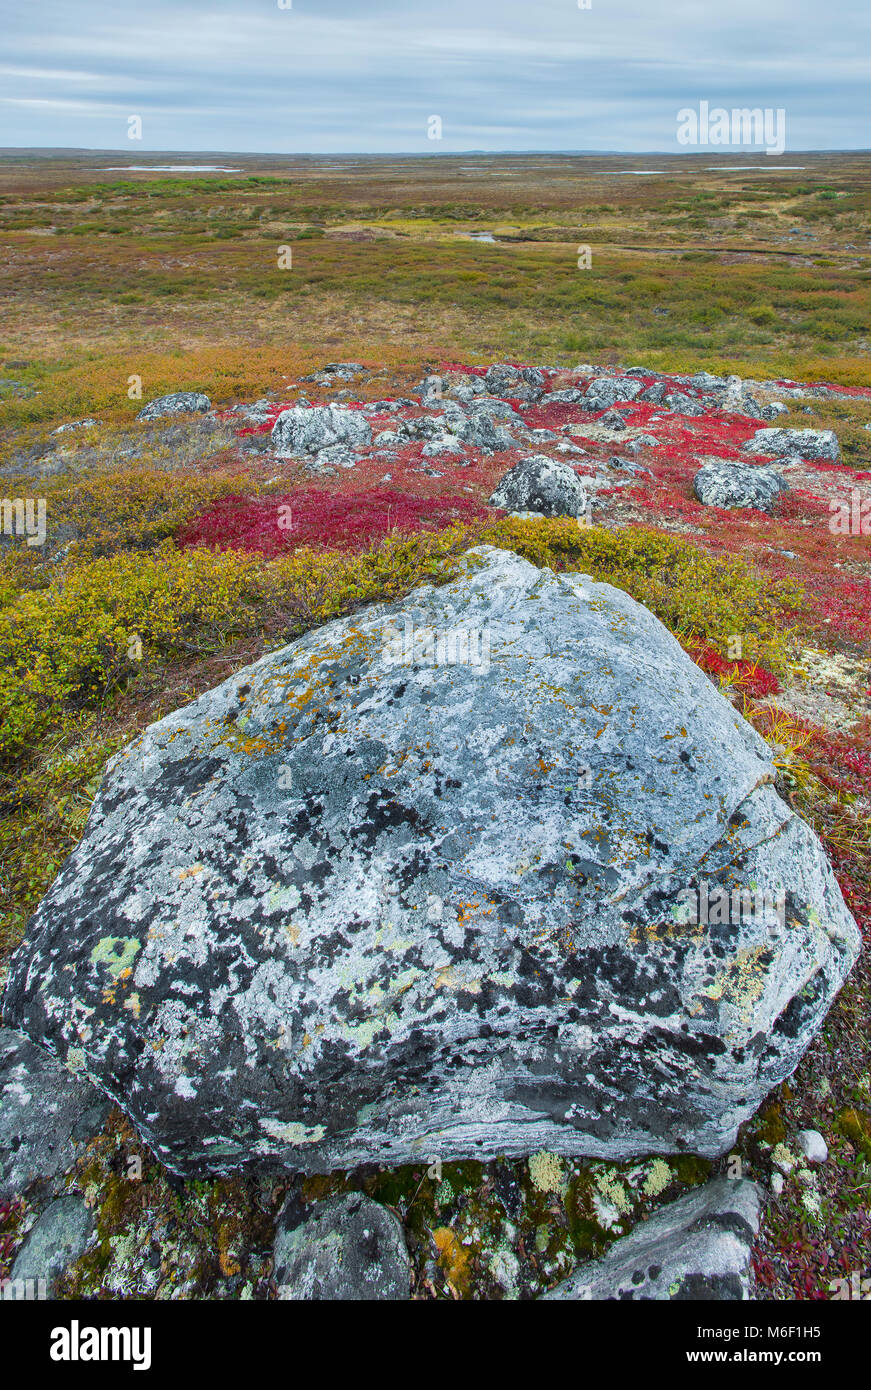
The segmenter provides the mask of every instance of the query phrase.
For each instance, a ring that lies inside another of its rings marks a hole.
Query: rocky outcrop
[[[659,1209],[627,1236],[615,1242],[602,1259],[583,1266],[568,1279],[542,1297],[547,1300],[568,1301],[582,1300],[603,1301],[617,1300],[740,1301],[752,1298],[751,1245],[760,1228],[760,1195],[755,1183],[740,1179],[719,1179]]]
[[[776,470],[772,468],[745,465],[733,460],[723,459],[708,462],[696,475],[693,483],[695,495],[703,504],[727,509],[736,508],[750,508],[770,513],[780,494],[789,490],[788,484]]]
[[[549,1152],[619,1158],[653,1152],[723,1153],[767,1092],[795,1068],[856,956],[859,936],[816,836],[777,796],[769,750],[654,617],[620,590],[579,575],[540,570],[514,554],[483,548],[469,553],[453,582],[333,622],[266,657],[148,729],[111,762],[82,839],[39,907],[10,966],[4,1016],[70,1064],[87,1070],[130,1115],[158,1156],[176,1171],[197,1175],[253,1162],[316,1172],[357,1165]]]

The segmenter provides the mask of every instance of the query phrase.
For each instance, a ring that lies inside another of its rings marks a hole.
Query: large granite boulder
[[[82,839],[40,905],[10,966],[4,1017],[93,1077],[126,1110],[161,1160],[182,1174],[222,1171],[250,1161],[308,1171],[549,1151],[620,1159],[653,1151],[722,1154],[767,1092],[795,1068],[856,956],[859,936],[816,836],[777,796],[769,750],[651,613],[611,585],[540,569],[512,553],[482,547],[466,555],[453,581],[330,623],[266,657],[152,726],[111,761]]]
[[[701,1301],[744,1301],[752,1297],[753,1282],[751,1261],[753,1241],[759,1230],[761,1215],[759,1189],[748,1180],[720,1178],[660,1208],[625,1237],[615,1242],[601,1259],[580,1267],[572,1276],[543,1296],[545,1300],[570,1301],[582,1300]]]
[[[306,408],[297,406],[285,410],[278,417],[271,431],[273,452],[279,457],[298,457],[318,452],[332,445],[342,444],[354,447],[366,447],[371,443],[372,430],[364,414],[358,410],[329,405]]]

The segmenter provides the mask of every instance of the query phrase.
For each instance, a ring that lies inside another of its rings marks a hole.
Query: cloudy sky
[[[575,150],[678,151],[676,112],[706,99],[712,106],[785,108],[788,150],[871,147],[871,4],[865,0],[585,0],[498,0],[126,0],[0,0],[0,145],[113,149],[141,155],[151,150],[267,152],[448,152],[454,150]],[[142,117],[142,141],[128,139],[128,118]],[[427,138],[431,116],[442,118],[442,140]]]

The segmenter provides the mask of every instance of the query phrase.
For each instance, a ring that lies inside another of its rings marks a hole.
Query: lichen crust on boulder
[[[149,728],[111,761],[82,839],[41,903],[10,966],[4,1019],[96,1081],[130,1116],[160,1159],[175,1171],[198,1176],[251,1163],[306,1171],[548,1152],[618,1159],[656,1151],[721,1155],[768,1091],[796,1067],[857,955],[858,934],[817,837],[777,794],[769,749],[649,611],[612,585],[538,568],[515,554],[482,546],[464,556],[452,581],[329,623],[262,659]],[[717,891],[738,896],[741,912],[687,920],[687,895],[713,902]]]

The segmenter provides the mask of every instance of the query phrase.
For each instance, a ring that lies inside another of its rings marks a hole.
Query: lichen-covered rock
[[[356,447],[366,447],[371,443],[372,433],[368,420],[361,411],[332,405],[307,408],[294,406],[282,412],[278,417],[271,432],[273,451],[278,457],[297,457],[317,453],[332,445],[345,445]]]
[[[613,406],[619,402],[628,402],[640,395],[643,389],[643,383],[631,377],[623,376],[599,376],[592,379],[587,385],[584,395],[589,403],[587,408],[594,410],[605,409]]]
[[[292,1202],[285,1207],[277,1225],[273,1256],[274,1279],[281,1300],[385,1301],[410,1299],[411,1265],[401,1224],[394,1214],[361,1193],[353,1192],[314,1204],[303,1212]]]
[[[12,1284],[36,1285],[38,1296],[51,1297],[55,1295],[57,1281],[67,1268],[85,1252],[95,1227],[94,1213],[88,1208],[83,1197],[71,1193],[56,1200],[43,1211],[30,1231],[16,1257],[11,1273]]]
[[[51,431],[51,435],[55,436],[81,429],[97,426],[100,423],[94,418],[89,417],[68,422],[61,425]]]
[[[651,614],[622,591],[582,576],[541,570],[514,554],[483,547],[469,553],[454,581],[328,624],[254,664],[149,728],[111,761],[83,837],[38,908],[10,965],[4,1017],[93,1077],[128,1113],[161,1160],[194,1176],[254,1161],[318,1173],[357,1165],[549,1152],[619,1158],[652,1152],[724,1153],[765,1094],[796,1067],[858,952],[858,932],[816,836],[777,796],[769,749]]]
[[[545,386],[545,375],[540,369],[533,367],[518,367],[508,364],[494,364],[488,368],[484,378],[487,391],[495,396],[513,395],[513,388],[523,384],[539,389]]]
[[[506,364],[496,364],[489,368],[484,379],[486,390],[495,397],[508,397],[530,403],[538,402],[544,394],[545,376],[539,369],[529,367],[519,368]]]
[[[81,1146],[100,1129],[110,1105],[93,1086],[73,1075],[67,1068],[20,1033],[0,1028],[0,1201],[25,1193],[34,1184],[49,1184],[72,1167]]]
[[[200,392],[177,392],[153,400],[139,411],[137,419],[150,420],[182,414],[198,413],[202,414],[211,410],[211,403],[208,396]]]
[[[789,489],[788,484],[774,468],[745,465],[737,461],[726,459],[708,462],[694,477],[695,496],[704,504],[726,509],[739,508],[750,508],[770,513],[778,497]]]
[[[547,1300],[620,1300],[741,1301],[752,1297],[751,1246],[760,1226],[760,1196],[755,1184],[746,1180],[719,1179],[663,1207],[612,1246],[602,1259],[581,1267],[571,1277],[542,1297]]]
[[[672,413],[684,416],[699,416],[704,414],[704,407],[699,401],[683,392],[668,392],[664,397],[663,405]]]
[[[563,516],[578,516],[586,513],[587,505],[587,493],[574,471],[568,464],[544,455],[535,455],[522,460],[503,476],[489,499],[490,504],[513,513],[527,511],[550,517]]]
[[[493,411],[479,410],[457,429],[458,438],[464,443],[489,453],[507,451],[515,446],[515,440],[506,427],[495,423]]]
[[[757,430],[752,438],[744,447],[745,451],[770,456],[795,456],[805,459],[839,462],[841,458],[840,446],[836,434],[831,430],[801,430],[781,428],[767,428]]]

